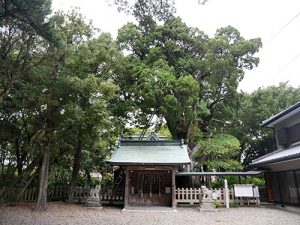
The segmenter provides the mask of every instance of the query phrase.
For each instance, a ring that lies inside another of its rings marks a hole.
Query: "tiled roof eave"
[[[288,108],[274,115],[263,121],[261,125],[262,127],[266,127],[270,124],[284,116],[290,113],[300,107],[300,102],[298,102]]]
[[[270,164],[275,163],[283,162],[284,161],[291,160],[295,159],[300,158],[300,153],[294,153],[296,154],[289,155],[282,157],[268,160],[260,162],[259,161],[257,162],[250,163],[250,165],[255,166],[261,166]]]

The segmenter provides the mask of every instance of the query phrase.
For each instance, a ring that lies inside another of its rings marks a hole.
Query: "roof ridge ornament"
[[[159,138],[155,132],[156,131],[151,131],[146,140],[148,141],[155,140],[153,141],[158,141],[159,139]]]

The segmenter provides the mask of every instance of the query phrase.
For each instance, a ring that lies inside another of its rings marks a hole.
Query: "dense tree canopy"
[[[3,27],[10,28],[13,24],[14,30],[18,30],[25,33],[35,33],[40,36],[51,42],[59,41],[55,37],[54,33],[52,33],[52,26],[51,22],[45,19],[51,12],[51,0],[29,1],[31,0],[0,0],[0,26]]]
[[[253,56],[258,50],[261,45],[260,39],[246,40],[241,37],[238,31],[230,26],[218,30],[214,38],[210,38],[202,32],[196,28],[191,28],[182,22],[180,18],[173,18],[168,20],[162,25],[157,25],[153,19],[145,25],[142,21],[137,25],[130,23],[122,27],[119,32],[118,41],[121,47],[131,53],[128,57],[130,64],[125,81],[128,81],[127,88],[127,97],[134,102],[138,108],[140,117],[138,122],[144,122],[149,114],[154,113],[164,118],[174,139],[187,139],[188,131],[193,123],[197,121],[200,128],[210,134],[209,125],[213,118],[230,113],[236,101],[238,83],[243,77],[243,68],[251,69],[258,63],[258,59]],[[135,83],[134,89],[129,88]]]
[[[270,152],[276,148],[276,143],[273,137],[274,135],[272,130],[267,128],[262,128],[261,125],[262,121],[277,113],[278,113],[299,101],[300,89],[289,86],[287,83],[282,83],[277,86],[272,86],[265,88],[260,88],[252,93],[251,94],[243,93],[240,107],[238,109],[235,118],[225,129],[231,134],[238,138],[241,143],[241,158],[246,166],[248,164],[254,159],[265,154]]]
[[[174,0],[150,0],[146,1],[140,0],[131,1],[125,0],[112,0],[108,1],[116,5],[118,10],[122,12],[124,12],[128,14],[132,14],[138,21],[144,20],[146,18],[154,18],[160,21],[164,21],[169,19],[172,18],[176,10],[174,3]]]
[[[0,104],[1,126],[0,144],[1,148],[2,178],[13,177],[17,168],[19,178],[29,185],[28,180],[33,180],[37,173],[40,177],[38,203],[36,209],[45,209],[46,204],[49,163],[51,162],[51,169],[55,171],[53,163],[62,166],[68,170],[72,169],[72,175],[69,179],[71,189],[76,183],[82,165],[88,175],[94,167],[89,161],[105,160],[105,151],[109,150],[114,141],[116,129],[113,130],[112,116],[107,106],[119,88],[113,84],[114,66],[122,56],[109,34],[101,34],[96,38],[92,37],[96,31],[91,25],[86,23],[83,17],[73,10],[70,14],[55,13],[49,20],[54,26],[52,31],[59,37],[60,43],[59,47],[48,42],[39,34],[20,35],[26,38],[25,42],[19,39],[19,34],[10,34],[10,24],[4,24],[8,28],[3,30],[1,38],[1,46],[6,48],[6,52],[1,76],[3,88]],[[63,166],[60,162],[69,162],[62,157],[74,159]],[[23,181],[10,184],[24,187]],[[6,45],[9,40],[12,44]],[[95,153],[99,157],[93,157]],[[22,49],[27,50],[24,54]],[[100,166],[103,162],[98,162]],[[83,164],[80,162],[85,159]]]

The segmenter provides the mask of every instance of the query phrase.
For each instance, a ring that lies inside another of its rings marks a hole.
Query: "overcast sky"
[[[218,28],[231,25],[238,29],[245,38],[252,38],[261,37],[263,42],[263,47],[257,55],[260,57],[260,64],[251,71],[246,71],[244,80],[241,83],[239,88],[244,91],[251,92],[262,86],[276,85],[280,82],[287,82],[296,87],[300,87],[300,0],[208,0],[205,5],[198,4],[198,0],[176,0],[177,15],[181,17],[185,23],[189,26],[197,27],[209,35],[212,36]],[[80,11],[83,15],[92,20],[94,25],[99,28],[104,32],[110,32],[114,38],[117,36],[118,29],[129,21],[133,21],[135,19],[118,12],[115,7],[109,7],[106,0],[52,0],[52,4],[53,10],[60,10],[67,11],[74,7],[80,7]]]

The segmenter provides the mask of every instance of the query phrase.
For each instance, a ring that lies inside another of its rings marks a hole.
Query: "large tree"
[[[38,35],[33,39],[34,45],[30,45],[28,52],[22,59],[26,64],[26,70],[21,66],[20,76],[16,76],[0,102],[1,129],[0,142],[1,150],[2,174],[13,176],[16,168],[20,176],[11,183],[11,187],[20,186],[25,189],[38,173],[39,177],[38,199],[35,209],[44,211],[46,207],[49,169],[50,163],[52,169],[55,162],[62,162],[64,157],[72,159],[72,175],[70,179],[71,187],[75,185],[80,167],[82,151],[96,151],[96,149],[104,150],[104,147],[100,147],[100,143],[105,143],[104,138],[108,140],[113,138],[107,137],[106,133],[112,133],[113,124],[108,104],[117,88],[112,81],[114,74],[114,67],[122,55],[116,45],[108,34],[103,34],[93,37],[96,31],[90,24],[86,23],[84,18],[74,10],[66,15],[60,12],[53,15],[49,20],[55,27],[53,31],[60,40],[59,48]],[[20,53],[17,49],[8,49],[12,59]],[[1,41],[6,42],[7,36],[3,35]],[[12,34],[12,38],[18,39],[18,34]],[[7,60],[3,66],[11,66]],[[7,74],[9,71],[6,67],[4,70]],[[93,167],[85,165],[86,169]],[[17,45],[18,49],[23,45]],[[17,167],[13,166],[17,161]]]
[[[261,45],[260,39],[247,40],[243,38],[237,30],[230,26],[219,29],[214,37],[210,38],[198,29],[189,27],[178,18],[170,18],[161,25],[158,25],[153,18],[147,17],[137,25],[129,23],[119,30],[118,41],[121,47],[132,54],[128,55],[129,66],[120,86],[126,89],[124,97],[135,103],[138,121],[143,125],[152,113],[164,118],[174,139],[188,139],[189,130],[194,123],[198,124],[199,128],[209,136],[211,135],[210,124],[215,119],[229,115],[235,106],[238,82],[243,78],[243,69],[251,69],[258,64],[258,58],[252,56],[257,52]]]
[[[117,91],[117,87],[113,84],[112,79],[114,75],[115,67],[122,58],[122,56],[116,45],[113,41],[109,34],[102,34],[97,37],[79,45],[78,47],[73,49],[64,66],[61,73],[68,77],[68,83],[67,88],[69,88],[68,93],[72,93],[72,100],[64,106],[64,115],[67,119],[61,126],[62,132],[69,131],[64,135],[63,142],[73,146],[74,158],[72,173],[70,184],[71,193],[68,201],[72,201],[72,193],[73,187],[76,183],[81,166],[82,156],[82,151],[95,148],[95,145],[103,135],[112,129],[112,122],[111,115],[108,109],[108,101],[114,97],[114,93]]]

